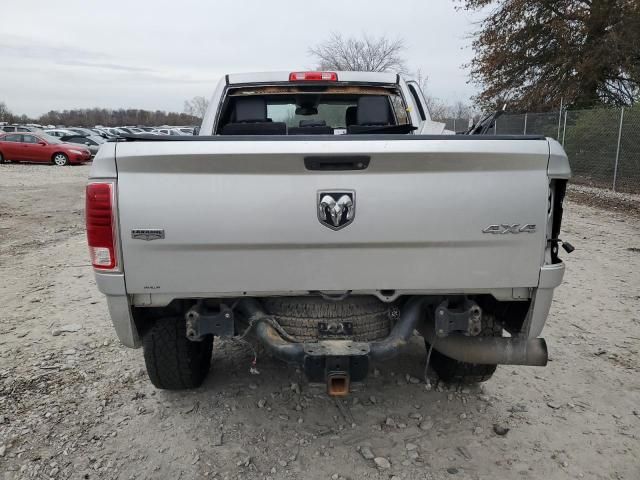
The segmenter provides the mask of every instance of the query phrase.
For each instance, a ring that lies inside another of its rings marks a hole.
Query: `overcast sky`
[[[7,1],[0,8],[0,97],[14,113],[37,116],[50,110],[98,107],[124,107],[183,111],[184,100],[197,95],[210,96],[219,78],[226,73],[274,70],[297,70],[315,66],[307,48],[324,39],[333,31],[347,35],[384,35],[403,38],[407,44],[406,58],[411,69],[420,69],[429,77],[429,94],[448,101],[467,100],[476,90],[467,84],[468,74],[462,67],[471,57],[469,34],[474,30],[473,19],[468,13],[455,10],[453,1],[447,0],[349,0],[327,2],[238,0],[225,2],[200,0],[113,0],[98,2],[82,0],[46,1],[32,0],[27,2]]]

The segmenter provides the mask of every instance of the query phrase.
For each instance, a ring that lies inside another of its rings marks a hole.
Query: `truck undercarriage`
[[[192,347],[195,363],[201,357],[203,348],[210,358],[213,337],[250,338],[260,343],[270,355],[284,362],[301,366],[310,381],[326,383],[328,395],[341,396],[349,394],[351,382],[361,381],[367,376],[370,363],[383,362],[400,354],[417,329],[434,356],[432,366],[441,378],[450,381],[475,381],[488,379],[498,364],[546,366],[547,358],[546,342],[541,338],[528,338],[519,332],[525,320],[530,302],[497,302],[489,296],[407,296],[387,304],[372,296],[347,296],[343,298],[322,296],[246,298],[220,300],[179,300],[161,309],[138,309],[138,322],[143,338],[159,334],[153,330],[177,329],[183,337],[176,340]],[[180,364],[171,367],[148,364],[169,362],[155,351],[154,356],[144,355],[150,371],[170,370],[174,374],[169,378],[159,375],[151,380],[160,388],[184,388],[185,380],[180,374]],[[511,331],[511,336],[502,336],[507,329]]]

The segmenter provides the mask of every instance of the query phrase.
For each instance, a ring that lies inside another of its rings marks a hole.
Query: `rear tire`
[[[143,348],[146,367],[148,375],[153,385],[160,389],[173,390],[191,389],[200,386],[209,372],[212,357],[213,335],[208,335],[198,342],[186,339],[186,321],[180,317],[166,317],[156,320],[143,336]]]
[[[0,164],[6,163],[5,162],[5,160],[1,152],[0,155]]]
[[[60,166],[64,166],[68,165],[69,161],[69,159],[67,155],[63,153],[57,153],[53,156],[52,160],[55,165]]]
[[[458,361],[444,355],[434,349],[431,352],[430,365],[438,375],[439,379],[447,383],[477,384],[489,380],[496,371],[497,365],[491,365],[467,363]],[[494,315],[485,315],[482,319],[482,330],[479,336],[487,336],[502,337],[502,327],[495,319]],[[425,344],[428,353],[430,345],[425,338]]]

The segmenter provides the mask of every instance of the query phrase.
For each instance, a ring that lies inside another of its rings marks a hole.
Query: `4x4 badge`
[[[356,203],[355,191],[351,190],[323,190],[317,192],[317,212],[320,223],[329,228],[335,230],[341,229],[352,223],[355,217],[356,207]]]
[[[505,234],[534,233],[536,230],[536,224],[523,224],[525,225],[517,224],[493,224],[495,225],[490,225],[482,230],[483,233],[498,234]]]

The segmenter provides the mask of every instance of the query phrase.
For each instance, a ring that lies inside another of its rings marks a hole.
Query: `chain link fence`
[[[506,114],[499,118],[490,133],[502,135],[517,134],[539,134],[556,139],[563,145],[569,158],[573,174],[571,182],[631,193],[640,193],[640,106],[631,108],[578,110],[566,110],[544,113]],[[439,121],[445,122],[447,129],[459,132],[466,130],[469,125],[469,118],[447,118]]]

